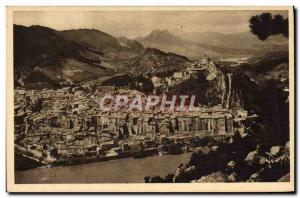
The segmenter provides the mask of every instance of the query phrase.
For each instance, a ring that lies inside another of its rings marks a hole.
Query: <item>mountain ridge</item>
[[[144,37],[135,38],[145,46],[143,47],[148,47],[157,48],[168,52],[172,52],[186,56],[192,59],[198,59],[204,55],[216,58],[243,57],[247,57],[260,56],[267,53],[271,52],[280,51],[288,51],[288,40],[281,36],[273,36],[266,40],[268,41],[261,41],[254,35],[249,32],[245,32],[239,33],[229,34],[212,32],[188,33],[177,35],[172,34],[169,30],[154,30]]]
[[[44,76],[45,82],[39,82],[45,85],[62,85],[68,83],[75,83],[92,78],[103,77],[119,73],[126,73],[130,70],[134,73],[141,68],[145,68],[146,63],[144,60],[138,64],[130,64],[137,56],[142,60],[149,56],[150,50],[145,49],[138,41],[128,39],[124,37],[117,38],[99,30],[93,29],[88,29],[68,30],[58,31],[50,28],[37,25],[29,26],[14,25],[14,58],[15,86],[24,86],[35,87],[30,84],[38,84],[31,76],[36,76],[36,74],[31,75],[32,72],[39,73]],[[188,61],[187,59],[175,54],[170,54],[155,50],[151,55],[157,64],[161,62],[168,66],[172,59],[177,58],[184,61]],[[37,87],[41,87],[40,83]]]

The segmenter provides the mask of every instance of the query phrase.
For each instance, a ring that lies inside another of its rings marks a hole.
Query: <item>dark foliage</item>
[[[144,177],[145,184],[146,183],[171,183],[173,182],[174,174],[169,174],[164,177],[164,178],[160,176],[148,176]]]
[[[121,87],[128,87],[131,89],[133,89],[147,93],[151,93],[152,92],[154,87],[152,82],[150,79],[140,75],[141,76],[136,76],[129,74],[124,74],[126,75],[122,75],[111,78],[107,80],[102,83],[104,85],[114,86]]]
[[[251,32],[257,36],[261,41],[266,40],[269,36],[274,35],[281,34],[287,38],[288,38],[288,18],[286,18],[285,20],[283,16],[278,14],[273,17],[272,14],[268,13],[262,13],[264,14],[254,16],[249,20],[250,24],[249,26],[251,30]]]

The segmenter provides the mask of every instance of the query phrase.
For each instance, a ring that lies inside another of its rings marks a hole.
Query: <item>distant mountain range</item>
[[[93,78],[104,78],[116,74],[123,74],[130,73],[133,75],[144,75],[148,74],[161,76],[170,74],[181,69],[192,59],[197,59],[205,54],[211,57],[221,58],[234,57],[253,57],[257,56],[261,57],[270,52],[283,51],[287,51],[288,46],[287,39],[280,36],[270,37],[267,41],[263,42],[250,33],[225,34],[219,33],[192,33],[176,36],[167,30],[155,30],[145,37],[140,37],[135,40],[131,40],[124,37],[118,38],[112,36],[104,32],[93,29],[82,29],[59,31],[46,27],[36,25],[28,27],[18,25],[14,25],[14,69],[15,85],[38,87],[57,87],[66,84],[81,82]]]
[[[139,42],[125,38],[116,38],[106,33],[93,29],[84,29],[60,31],[41,26],[33,26],[27,27],[18,25],[14,25],[14,69],[15,85],[29,86],[42,88],[43,87],[54,87],[68,83],[76,83],[88,79],[106,77],[115,74],[125,73],[139,71],[144,71],[147,66],[148,62],[142,60],[151,59],[155,62],[154,67],[157,65],[175,65],[173,59],[183,63],[189,60],[187,58],[179,55],[164,52],[154,49],[145,49]]]
[[[245,57],[261,56],[267,53],[281,51],[288,51],[288,40],[281,35],[277,36],[273,36],[265,41],[260,41],[256,36],[249,32],[236,33],[232,34],[216,33],[209,32],[207,33],[187,33],[176,36],[167,30],[154,30],[148,35],[144,37],[135,38],[146,47],[157,48],[167,52],[171,52],[180,54],[192,59],[196,59],[204,55],[204,54],[211,57],[220,58]]]

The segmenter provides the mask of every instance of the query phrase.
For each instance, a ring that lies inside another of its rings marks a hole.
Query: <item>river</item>
[[[129,158],[93,163],[70,166],[61,166],[49,168],[45,168],[41,167],[23,171],[15,171],[15,183],[19,184],[50,183],[144,183],[144,176],[164,176],[170,173],[174,173],[180,163],[186,163],[190,160],[191,153],[183,153],[185,154],[175,155],[153,156],[139,159]]]

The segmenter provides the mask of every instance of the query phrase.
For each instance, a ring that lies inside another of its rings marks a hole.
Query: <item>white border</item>
[[[251,5],[269,5],[273,6],[284,5],[294,5],[299,8],[300,1],[294,0],[269,0],[263,1],[257,0],[253,0],[250,2],[232,0],[234,1],[219,1],[215,0],[205,1],[200,2],[196,0],[187,0],[183,1],[175,0],[169,0],[165,1],[157,0],[147,0],[142,2],[134,0],[129,0],[125,3],[121,0],[101,0],[101,5],[152,5],[217,5],[244,5],[242,6]],[[2,44],[6,43],[6,33],[5,31],[6,19],[4,14],[6,5],[69,5],[99,5],[99,2],[96,0],[87,0],[83,1],[77,0],[72,0],[72,2],[62,1],[58,0],[46,1],[28,0],[25,2],[21,0],[4,0],[0,2],[2,14],[0,16],[1,30],[0,28],[1,38]],[[0,178],[2,190],[1,191],[1,195],[8,196],[8,194],[5,194],[5,159],[5,121],[6,117],[5,113],[1,113],[0,116],[0,122],[2,138],[0,138],[1,143],[2,147],[0,154],[2,158],[2,168],[0,174]],[[2,45],[1,59],[3,62],[0,73],[1,77],[0,78],[1,93],[0,104],[0,112],[3,112],[5,112],[6,80],[6,67],[5,69],[6,62],[5,45]],[[298,136],[298,142],[299,140],[299,134]],[[297,24],[299,23],[297,20]],[[298,156],[299,158],[299,151]]]

